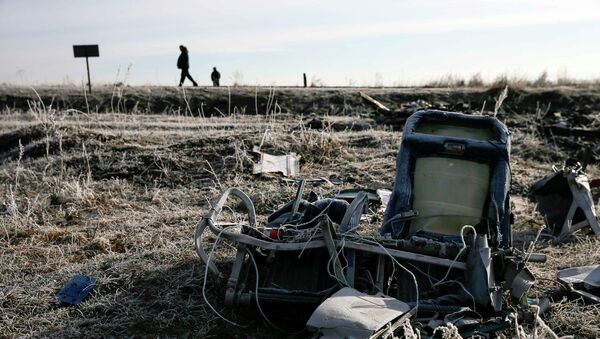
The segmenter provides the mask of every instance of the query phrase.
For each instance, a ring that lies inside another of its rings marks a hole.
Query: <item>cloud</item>
[[[208,54],[223,54],[236,59],[236,54],[264,53],[286,55],[317,49],[325,44],[348,41],[361,46],[373,38],[384,37],[393,45],[399,36],[413,37],[424,34],[423,40],[438,34],[455,32],[454,37],[468,36],[471,32],[516,27],[554,25],[553,30],[568,30],[571,24],[600,21],[600,2],[589,0],[571,0],[567,2],[536,0],[383,0],[332,0],[328,1],[312,0],[295,1],[283,0],[241,1],[235,0],[222,2],[187,0],[168,2],[157,0],[109,0],[98,2],[59,0],[49,1],[36,0],[0,1],[0,35],[3,45],[0,62],[4,66],[0,81],[20,68],[35,68],[51,78],[57,73],[54,69],[79,69],[78,60],[72,60],[71,45],[77,43],[99,43],[101,56],[99,63],[110,65],[162,61],[177,54],[177,45],[187,44],[195,58]],[[363,63],[360,55],[347,55],[342,58],[346,64],[357,67]],[[501,41],[510,50],[525,42],[513,37],[514,41]],[[462,58],[456,63],[463,62],[464,51],[453,51]],[[536,51],[527,51],[527,55],[532,56]],[[573,47],[585,50],[585,45]],[[281,60],[282,65],[291,61]]]
[[[208,53],[232,53],[271,52],[284,50],[295,44],[324,42],[343,39],[359,39],[382,36],[422,33],[441,33],[461,31],[465,32],[486,29],[557,24],[579,23],[600,20],[600,8],[594,11],[589,8],[570,7],[567,9],[561,8],[525,13],[515,13],[475,17],[466,14],[462,17],[455,17],[451,19],[407,20],[403,19],[394,21],[378,22],[347,23],[331,25],[314,25],[281,29],[268,29],[248,31],[244,30],[239,31],[204,34],[200,31],[194,31],[178,37],[179,41],[185,41],[191,46],[196,46],[197,52]],[[171,37],[135,41],[120,42],[109,48],[116,55],[121,56],[126,55],[117,51],[131,53],[130,49],[137,53],[145,55],[162,55],[171,53],[174,43]]]

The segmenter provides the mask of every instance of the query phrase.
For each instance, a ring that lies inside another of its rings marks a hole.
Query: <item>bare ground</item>
[[[295,186],[276,176],[257,177],[251,174],[252,164],[256,159],[251,147],[263,143],[262,150],[276,155],[294,151],[302,156],[301,171],[303,178],[339,176],[345,181],[341,187],[317,186],[311,188],[322,196],[330,196],[342,188],[389,188],[393,179],[403,120],[409,112],[405,107],[410,98],[424,98],[435,106],[472,112],[493,110],[497,90],[450,90],[430,89],[366,90],[396,110],[396,116],[375,110],[356,98],[358,90],[282,90],[228,89],[188,91],[185,99],[196,104],[193,108],[181,100],[182,91],[126,87],[131,92],[148,92],[149,99],[173,102],[169,109],[141,109],[121,103],[110,108],[111,88],[97,95],[99,109],[86,110],[68,89],[41,90],[39,99],[32,90],[2,88],[4,109],[0,117],[0,333],[0,337],[162,336],[171,337],[280,337],[257,319],[249,330],[240,331],[224,325],[208,308],[201,296],[204,268],[193,250],[192,236],[196,222],[209,210],[211,200],[226,187],[237,186],[251,195],[261,219],[294,196]],[[600,124],[600,93],[593,89],[558,89],[511,91],[498,117],[510,126],[513,135],[512,192],[517,232],[535,232],[544,222],[526,199],[527,187],[568,157],[577,155],[585,144],[597,149],[599,136],[558,135],[544,127],[563,121],[574,127],[597,128]],[[600,241],[582,231],[575,241],[562,245],[545,245],[538,250],[548,255],[548,263],[530,266],[539,280],[531,294],[538,295],[557,287],[554,278],[559,268],[600,263]],[[556,333],[592,337],[600,337],[600,308],[566,300],[555,305],[544,318]],[[75,307],[61,307],[53,296],[73,274],[90,274],[99,279],[90,299]],[[242,322],[255,320],[248,312],[222,308],[223,287],[210,278],[206,287],[209,298],[225,314]],[[233,253],[225,244],[218,250],[219,265],[227,266]],[[591,177],[600,177],[598,152],[588,170]],[[25,108],[19,107],[9,95],[31,99]],[[202,114],[204,96],[215,114]],[[51,104],[59,94],[65,97],[58,109]],[[541,101],[530,103],[532,94]],[[254,103],[259,114],[249,107]]]

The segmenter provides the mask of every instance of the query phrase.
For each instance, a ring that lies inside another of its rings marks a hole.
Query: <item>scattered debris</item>
[[[382,104],[378,101],[374,99],[370,96],[362,92],[359,92],[359,94],[363,99],[372,104],[379,109],[390,112],[391,110]]]
[[[379,197],[381,204],[381,211],[384,212],[387,207],[388,204],[392,193],[390,190],[384,189],[377,189],[376,192]]]
[[[544,217],[546,223],[553,234],[561,241],[577,230],[587,226],[591,227],[596,235],[600,236],[600,225],[598,222],[595,210],[594,203],[590,190],[590,186],[588,178],[581,164],[576,163],[570,166],[565,165],[561,170],[553,165],[553,173],[532,184],[529,194],[530,200],[537,204],[537,209]]]
[[[351,288],[346,287],[341,289],[318,306],[307,322],[307,327],[311,330],[318,332],[320,338],[393,338],[400,335],[395,331],[403,329],[401,325],[415,310],[407,304],[382,294],[370,295],[363,293]]]
[[[68,305],[75,305],[79,304],[88,297],[96,283],[96,278],[82,275],[74,275],[67,283],[54,297],[63,304]]]
[[[352,117],[353,118],[334,116],[336,117],[315,117],[308,121],[303,127],[309,128],[315,130],[322,130],[324,129],[336,131],[363,131],[372,129],[376,127],[376,123],[373,119]]]
[[[418,111],[430,108],[432,107],[432,104],[422,99],[417,99],[419,100],[403,103],[401,105],[400,110],[404,112],[411,113],[411,114]]]
[[[565,136],[573,136],[585,138],[597,138],[600,133],[600,128],[588,128],[570,127],[564,123],[559,123],[548,126],[541,126],[540,128],[544,134],[552,135]]]
[[[303,181],[308,184],[316,184],[314,185],[322,184],[335,185],[339,185],[343,183],[342,179],[336,176],[330,176],[330,178],[328,179],[323,177],[311,179],[295,179],[281,178],[281,181],[288,182],[298,182]]]
[[[280,172],[287,177],[296,177],[299,173],[299,160],[300,156],[298,156],[294,153],[278,156],[272,155],[262,152],[256,147],[252,150],[260,155],[260,159],[259,163],[254,165],[253,170],[253,174]]]
[[[507,314],[514,313],[503,304],[503,287],[509,287],[514,302],[527,308],[527,293],[536,280],[524,264],[545,261],[545,255],[523,252],[512,246],[512,221],[508,191],[510,184],[509,164],[510,136],[506,127],[495,118],[432,110],[416,112],[407,121],[403,135],[402,146],[397,158],[397,169],[394,190],[344,190],[332,198],[320,198],[313,193],[307,200],[302,198],[306,181],[300,180],[295,198],[269,216],[264,226],[258,224],[253,203],[245,193],[236,188],[227,189],[215,202],[209,213],[197,226],[195,236],[196,251],[205,263],[205,279],[209,271],[226,280],[225,304],[234,306],[255,305],[267,323],[274,325],[272,319],[283,315],[277,309],[294,305],[293,320],[300,326],[318,330],[326,337],[344,336],[390,338],[398,331],[411,326],[417,333],[450,335],[489,334],[508,328]],[[238,250],[229,275],[223,274],[211,259],[217,241],[230,241]],[[247,223],[218,223],[219,216],[230,194],[240,199],[247,212]],[[366,207],[369,201],[387,206],[383,222],[376,235],[364,233],[360,223],[362,214],[378,212]],[[207,228],[217,237],[208,255],[202,247],[202,235]]]
[[[391,195],[391,191],[384,189],[347,189],[339,192],[335,197],[337,199],[347,200],[345,201],[351,202],[357,197],[360,192],[366,193],[369,204],[367,206],[375,207],[379,206],[381,211],[385,211]]]
[[[347,189],[341,191],[335,195],[336,200],[337,199],[347,200],[345,201],[351,202],[357,197],[359,193],[364,192],[366,193],[368,198],[369,202],[374,203],[380,204],[381,200],[376,190],[368,189]]]
[[[592,265],[590,266],[576,267],[560,270],[557,274],[557,280],[561,283],[563,287],[581,297],[589,302],[596,303],[600,303],[600,265]]]
[[[336,175],[331,175],[329,178],[329,180],[332,184],[337,185],[339,185],[343,183],[344,182],[342,178]]]

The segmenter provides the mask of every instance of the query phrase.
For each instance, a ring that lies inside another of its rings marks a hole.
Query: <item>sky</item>
[[[222,86],[231,84],[293,86],[302,84],[302,73],[306,73],[309,83],[332,86],[403,86],[418,85],[450,75],[468,78],[479,72],[485,80],[492,80],[499,75],[534,78],[546,70],[551,78],[566,76],[579,79],[600,79],[600,0],[361,0],[254,0],[207,1],[203,0],[51,0],[0,0],[0,83],[23,85],[59,84],[81,84],[87,81],[85,59],[73,57],[72,44],[99,44],[100,58],[90,58],[92,83],[122,82],[133,85],[176,85],[180,79],[176,63],[181,43],[189,48],[190,72],[201,85],[209,85],[212,66],[220,69]]]

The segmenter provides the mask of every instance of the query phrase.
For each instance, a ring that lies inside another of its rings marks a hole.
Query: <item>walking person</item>
[[[216,67],[213,67],[213,71],[211,74],[211,78],[214,87],[218,87],[221,85],[219,84],[220,78],[220,74],[217,70]]]
[[[177,61],[177,67],[182,70],[181,71],[181,76],[179,86],[181,87],[186,77],[192,82],[194,87],[198,86],[198,85],[191,76],[189,72],[189,60],[188,51],[186,47],[180,44],[179,48],[181,52],[181,53]]]

